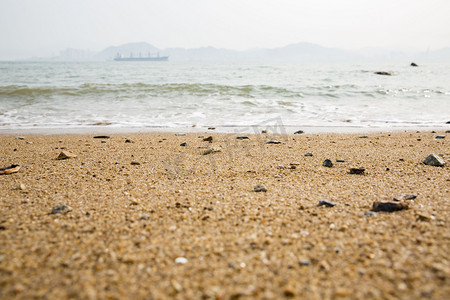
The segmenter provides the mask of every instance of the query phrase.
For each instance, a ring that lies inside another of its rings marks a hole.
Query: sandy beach
[[[411,131],[358,134],[245,134],[238,139],[239,134],[213,132],[116,134],[98,137],[93,134],[42,135],[0,135],[0,168],[21,165],[19,172],[0,176],[0,299],[276,299],[290,298],[299,299],[447,299],[450,294],[450,225],[450,135],[444,131]],[[404,209],[392,212],[372,212],[374,202],[391,202]],[[446,162],[444,167],[425,165],[424,158],[434,153]],[[361,174],[350,174],[350,168],[364,168]],[[415,199],[393,200],[404,193]],[[322,165],[327,158],[332,164],[331,168]],[[264,191],[254,191],[257,185]]]

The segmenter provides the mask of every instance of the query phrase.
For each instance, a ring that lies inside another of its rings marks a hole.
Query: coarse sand
[[[290,135],[254,134],[236,139],[237,134],[213,133],[163,133],[117,134],[96,138],[88,134],[0,136],[0,168],[17,164],[22,166],[17,173],[0,175],[0,299],[269,299],[334,299],[339,298],[372,299],[450,299],[449,167],[450,159],[450,135],[436,140],[436,135],[445,135],[445,131],[431,132],[375,132],[364,136],[356,134],[304,134]],[[391,212],[372,212],[373,202],[395,202],[394,197],[404,193],[418,195],[400,202],[402,210]],[[433,152],[447,162],[441,167],[426,165],[422,161]],[[350,174],[350,168],[360,168],[361,174]],[[331,167],[322,166],[327,158],[333,163]],[[269,140],[281,142],[266,145]]]

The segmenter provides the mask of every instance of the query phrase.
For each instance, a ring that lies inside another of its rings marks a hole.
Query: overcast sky
[[[98,51],[109,46],[133,42],[145,41],[161,49],[172,47],[193,48],[207,46],[240,50],[258,47],[274,48],[300,42],[309,42],[331,47],[354,49],[366,47],[411,48],[421,51],[450,47],[450,0],[157,0],[0,0],[0,59],[11,59],[35,56],[50,56],[68,48],[84,49]]]

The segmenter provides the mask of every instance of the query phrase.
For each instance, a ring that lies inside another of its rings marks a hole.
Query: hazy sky
[[[309,42],[331,47],[354,49],[366,47],[407,48],[422,50],[450,47],[450,0],[157,0],[0,0],[0,59],[10,59],[34,56],[49,56],[67,48],[87,49],[97,51],[111,45],[143,41],[148,42],[159,48],[179,47],[190,48],[209,46],[240,50],[258,47],[279,47],[298,42]]]

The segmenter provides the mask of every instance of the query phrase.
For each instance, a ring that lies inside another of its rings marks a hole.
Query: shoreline
[[[241,133],[246,134],[260,134],[264,129],[274,134],[292,134],[301,129],[304,133],[317,134],[322,133],[327,134],[331,133],[340,134],[376,133],[410,131],[445,131],[450,130],[450,124],[439,126],[344,126],[296,126],[275,124],[273,125],[231,126],[209,126],[171,127],[119,127],[97,126],[66,128],[24,128],[6,129],[0,128],[0,135],[28,134],[35,135],[83,134],[122,134],[145,133],[174,133],[178,132],[191,133],[196,133],[205,132],[216,133],[237,134]]]
[[[178,127],[174,132],[108,133],[109,137],[94,138],[98,131],[75,134],[0,134],[0,169],[18,163],[22,168],[16,173],[0,176],[0,287],[0,299],[50,298],[55,299],[314,299],[443,299],[450,294],[450,226],[450,136],[446,129],[436,130],[341,133],[313,133],[298,126],[306,133],[297,135],[280,133],[250,134],[241,132],[219,133],[218,129],[183,133]],[[402,210],[391,212],[373,212],[375,202],[399,202]],[[425,165],[422,161],[433,152],[447,162],[441,167]],[[393,198],[403,194],[416,195],[413,199],[397,201]],[[364,168],[363,174],[349,174],[352,167]],[[61,152],[69,152],[68,159],[58,159]],[[322,165],[327,158],[332,162],[331,168]]]

